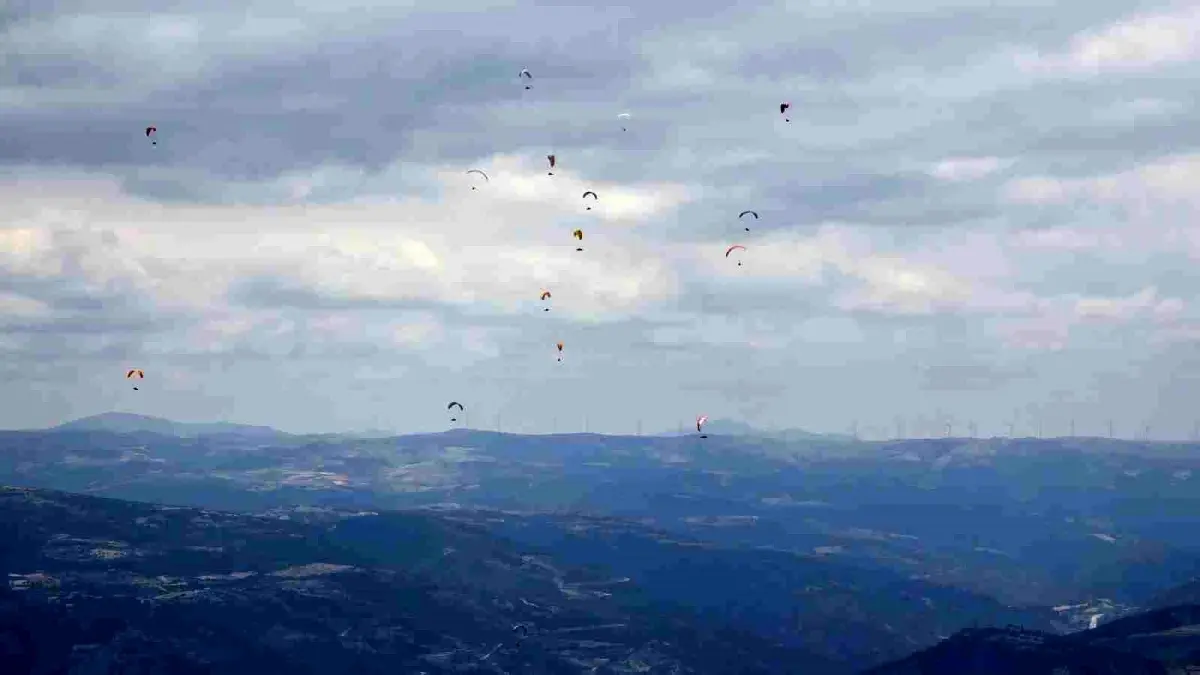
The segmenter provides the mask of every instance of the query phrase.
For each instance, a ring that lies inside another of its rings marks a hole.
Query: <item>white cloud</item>
[[[848,271],[863,282],[862,287],[842,297],[838,304],[846,310],[864,310],[902,314],[931,314],[948,306],[960,306],[970,298],[971,292],[969,284],[936,268],[918,266],[898,256],[874,256],[855,263]]]
[[[535,167],[535,163],[513,155],[503,155],[469,168],[479,168],[488,174],[490,180],[478,189],[487,199],[537,205],[553,209],[558,217],[573,215],[595,218],[612,223],[623,222],[634,223],[670,213],[691,199],[686,186],[666,183],[653,183],[637,186],[631,186],[608,182],[587,180],[560,162],[551,176]],[[448,190],[461,189],[470,184],[465,169],[438,172],[438,178]],[[597,194],[595,199],[581,197],[588,190]],[[544,160],[537,167],[547,165]]]
[[[1148,287],[1130,296],[1121,298],[1081,297],[1074,302],[1074,314],[1081,319],[1095,319],[1124,322],[1132,321],[1146,315],[1159,320],[1170,320],[1181,314],[1186,306],[1180,298],[1167,298],[1159,299],[1157,288]]]
[[[93,288],[134,288],[162,308],[189,312],[199,322],[180,347],[185,352],[220,353],[246,343],[251,333],[279,341],[305,328],[312,339],[348,339],[368,328],[336,329],[340,324],[329,318],[298,324],[296,319],[224,308],[228,294],[239,282],[258,277],[289,279],[290,287],[343,303],[429,302],[512,315],[531,315],[542,307],[537,295],[546,287],[554,293],[554,318],[590,322],[609,320],[672,298],[679,290],[674,271],[649,244],[630,239],[629,233],[586,222],[579,201],[563,194],[587,183],[568,171],[526,192],[507,186],[532,185],[548,177],[524,169],[516,159],[495,160],[490,188],[467,199],[450,193],[441,205],[415,198],[344,205],[275,207],[159,205],[134,200],[97,181],[89,185],[105,199],[61,200],[74,186],[41,184],[38,194],[22,198],[17,228],[0,229],[0,262],[9,273],[42,278],[73,277]],[[673,186],[619,186],[600,183],[595,189],[613,208],[596,207],[598,222],[637,222],[674,210],[686,192]],[[446,337],[437,321],[429,317],[388,327],[385,341],[404,349]],[[463,187],[460,171],[439,170],[448,193]],[[577,222],[586,229],[585,252],[577,252],[568,233]],[[483,333],[476,332],[469,343],[482,354],[495,352]]]
[[[1079,74],[1099,74],[1109,72],[1135,72],[1146,71],[1168,65],[1194,61],[1200,58],[1200,8],[1188,7],[1177,10],[1131,17],[1100,29],[1081,33],[1075,36],[1066,51],[1055,54],[1027,53],[1017,62],[1023,69],[1040,72]]]
[[[1046,229],[1024,230],[1015,234],[1011,242],[1014,247],[1055,251],[1082,251],[1100,249],[1120,249],[1123,244],[1123,238],[1120,232],[1111,229],[1103,230],[1096,228],[1089,230],[1070,227],[1056,227]]]
[[[995,157],[980,157],[978,158],[948,158],[940,161],[929,170],[930,175],[945,181],[958,182],[979,180],[1010,166],[1014,160]]]
[[[1061,351],[1067,347],[1070,337],[1070,326],[1066,321],[1052,317],[1040,317],[1031,319],[1009,320],[997,324],[997,331],[1006,346],[1019,349],[1042,351]]]
[[[51,314],[51,309],[47,304],[38,300],[14,293],[0,292],[0,320],[31,318],[45,318]]]
[[[1167,157],[1121,172],[1081,178],[1061,178],[1050,176],[1038,176],[1016,179],[1003,186],[1002,196],[1009,201],[1042,207],[1067,206],[1085,214],[1088,206],[1105,207],[1114,209],[1116,222],[1088,223],[1018,233],[1013,242],[1023,247],[1061,250],[1118,249],[1130,254],[1145,255],[1156,251],[1179,250],[1181,244],[1195,256],[1200,257],[1200,226],[1195,217],[1200,204],[1200,196],[1193,187],[1200,181],[1200,154],[1184,154]]]
[[[977,407],[976,416],[1040,395],[1037,382],[1018,392],[985,391],[970,399],[920,390],[919,374],[884,369],[927,349],[929,372],[959,361],[1052,365],[1079,380],[1090,370],[1151,358],[1167,344],[1200,336],[1185,257],[1200,258],[1196,192],[1200,171],[1182,65],[1195,58],[1195,11],[1160,11],[1115,24],[1108,6],[1020,7],[977,2],[723,6],[692,4],[638,8],[540,7],[513,0],[464,0],[436,5],[369,0],[350,11],[330,0],[172,3],[168,11],[137,0],[77,1],[72,16],[56,3],[29,5],[41,18],[11,21],[1,30],[0,145],[0,345],[11,363],[38,356],[40,383],[60,378],[59,398],[89,413],[125,404],[168,416],[223,415],[286,426],[297,419],[317,428],[363,426],[368,417],[422,429],[428,397],[475,395],[484,407],[533,420],[583,407],[617,418],[644,412],[694,418],[694,409],[736,411],[750,375],[777,389],[753,411],[784,425],[918,413],[917,406]],[[128,402],[109,371],[126,363],[149,364],[170,396]],[[1012,24],[1035,20],[1059,46],[1013,68]],[[17,383],[5,383],[0,395],[25,407],[3,413],[11,425],[40,419]],[[1082,77],[1065,90],[1059,75],[1153,73],[1167,77]],[[152,149],[138,133],[144,123],[160,124],[160,144]],[[746,207],[763,215],[746,234],[734,219]],[[521,66],[535,71],[535,90],[526,93],[514,77]],[[746,246],[740,267],[723,253],[735,241]],[[492,180],[471,191],[473,166],[487,170]],[[545,153],[559,154],[556,176],[546,176]],[[1132,393],[1116,391],[1109,407],[1131,404]],[[601,197],[589,212],[580,195],[587,189]],[[554,359],[558,339],[568,343],[566,363]],[[793,103],[789,124],[777,112],[781,100]],[[1155,386],[1131,365],[1138,388]],[[617,112],[634,114],[624,133]],[[570,235],[584,229],[583,253]],[[552,291],[549,313],[537,296]]]

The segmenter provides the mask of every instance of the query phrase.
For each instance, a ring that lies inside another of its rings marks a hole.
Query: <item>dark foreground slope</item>
[[[1116,675],[1181,675],[1200,671],[1200,605],[1185,605],[1129,616],[1091,630],[1064,636],[1055,636],[1034,631],[994,628],[963,631],[934,647],[901,660],[867,671],[864,675],[1033,675],[1111,674]]]
[[[670,533],[620,519],[574,514],[527,514],[521,517],[489,517],[485,510],[447,510],[450,514],[474,520],[503,537],[552,552],[555,558],[567,564],[601,566],[616,576],[628,578],[656,600],[688,606],[713,617],[727,620],[777,642],[811,651],[859,668],[896,659],[929,645],[967,626],[1019,624],[1029,628],[1056,629],[1055,614],[1048,609],[1007,607],[989,597],[878,569],[859,567],[841,561],[771,549],[731,548]]]
[[[0,569],[8,582],[0,590],[0,657],[4,673],[256,673],[598,673],[844,673],[847,669],[645,598],[635,588],[524,554],[481,530],[432,516],[390,514],[392,540],[364,540],[359,534],[339,532],[357,521],[300,513],[255,516],[158,506],[29,489],[0,488]]]

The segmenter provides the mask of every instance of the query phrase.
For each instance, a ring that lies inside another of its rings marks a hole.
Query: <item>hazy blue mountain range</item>
[[[742,421],[716,418],[708,421],[703,425],[703,431],[705,435],[738,436],[752,436],[788,440],[805,440],[818,439],[852,441],[851,435],[839,434],[826,434],[811,432],[801,429],[761,429]],[[689,427],[682,430],[669,431],[655,435],[660,436],[689,436],[697,433],[693,427]]]
[[[859,443],[822,439],[794,441],[757,437],[646,437],[581,434],[526,436],[465,430],[389,438],[228,434],[175,437],[151,434],[55,430],[0,433],[0,480],[15,484],[220,508],[260,508],[297,503],[401,508],[447,502],[482,507],[536,510],[568,509],[647,520],[664,529],[730,545],[767,546],[913,574],[989,594],[1010,604],[1071,604],[1106,597],[1121,605],[1136,605],[1198,573],[1196,528],[1200,523],[1200,447],[1193,445],[1071,439],[944,439]]]
[[[106,431],[120,433],[143,432],[185,437],[209,434],[291,435],[268,427],[221,422],[205,423],[176,422],[160,418],[129,413],[109,412],[81,418],[51,428],[50,430],[83,431]],[[795,439],[826,439],[850,440],[850,436],[835,434],[819,434],[799,429],[773,430],[762,430],[737,420],[715,419],[706,423],[704,429],[706,434],[733,436],[756,436],[768,438]],[[376,429],[361,430],[363,431],[323,434],[319,436],[335,436],[377,438],[395,436],[392,432]],[[664,432],[661,436],[686,436],[695,433],[690,430]]]
[[[145,504],[23,488],[0,488],[0,625],[8,672],[112,672],[235,673],[268,672],[448,672],[495,667],[510,672],[851,673],[907,648],[915,627],[964,618],[990,623],[1023,618],[977,600],[972,608],[953,597],[957,592],[832,568],[772,552],[734,551],[673,538],[613,519],[560,515],[528,519],[503,513],[456,509],[445,512],[371,513],[304,508],[242,514]],[[1192,659],[1198,635],[1180,629],[1197,624],[1200,608],[1192,605],[1129,617],[1084,633],[1061,637],[1046,632],[966,629],[933,648],[884,666],[878,673],[1039,673],[1034,664],[1111,665],[1123,673],[1159,673],[1152,665]],[[1030,670],[961,669],[983,649],[986,663],[1022,664]],[[995,654],[997,642],[1009,650],[1016,639],[1020,655]],[[517,539],[495,536],[496,529],[526,532]],[[854,586],[871,594],[852,599]],[[811,588],[819,578],[829,588]]]
[[[155,417],[119,412],[110,412],[74,420],[54,427],[47,431],[61,431],[131,433],[143,432],[182,437],[193,437],[203,435],[233,434],[246,436],[275,437],[289,435],[270,427],[228,423],[224,422],[206,423],[195,423],[177,422]]]
[[[139,417],[137,430],[117,432],[73,424],[49,430],[0,432],[0,483],[212,509],[259,511],[298,507],[359,511],[414,510],[465,523],[518,547],[540,550],[559,564],[591,568],[636,585],[646,601],[674,606],[790,650],[812,655],[833,672],[849,672],[902,657],[969,628],[1015,624],[1054,636],[1158,607],[1200,574],[1200,498],[1193,475],[1200,475],[1200,446],[1083,439],[944,439],[868,442],[822,437],[798,439],[728,434],[647,437],[574,434],[527,436],[468,430],[385,438],[338,435],[295,436],[255,427],[244,433],[225,425],[192,425],[179,432],[172,422]],[[370,526],[357,546],[376,536]]]

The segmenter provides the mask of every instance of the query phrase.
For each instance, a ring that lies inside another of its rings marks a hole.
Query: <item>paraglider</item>
[[[628,113],[621,113],[617,115],[617,119],[623,120],[627,120],[631,119],[631,115]],[[622,124],[622,131],[627,131],[627,128]]]
[[[792,106],[789,102],[784,102],[779,105],[780,114],[786,115],[786,111]],[[790,119],[785,116],[785,122],[790,122]]]
[[[596,193],[592,191],[585,191],[580,198],[585,199],[590,195],[592,196],[593,202],[598,201],[598,197]],[[592,207],[589,205],[586,209],[590,211]]]
[[[485,183],[490,182],[490,178],[488,176],[484,171],[477,169],[472,169],[467,171],[466,170],[466,174],[477,174],[483,177]],[[474,191],[478,188],[476,186],[472,186],[472,191]]]
[[[128,371],[126,376],[127,380],[135,378],[139,380],[144,379],[144,374],[142,370],[138,369],[132,369]],[[136,386],[132,386],[134,391],[138,391],[140,389]]]
[[[704,424],[708,421],[708,415],[699,415],[696,420],[696,426],[697,432],[701,434],[700,438],[707,438],[707,435],[702,433],[702,428]]]
[[[551,293],[547,290],[543,290],[540,297],[541,300],[544,301],[552,297]],[[547,312],[550,311],[550,307],[544,307],[543,311]]]
[[[145,128],[145,133],[146,137],[152,141],[152,145],[157,145],[157,142],[154,137],[157,133],[157,128],[154,126],[149,126]]]
[[[531,88],[532,74],[526,69],[522,69],[519,74],[519,78],[524,78],[526,83],[525,90],[530,90]]]
[[[754,216],[755,221],[760,218],[756,211],[751,210],[747,210],[739,213],[739,220],[749,214]],[[745,227],[745,231],[748,232],[750,231],[749,227]]]
[[[465,412],[463,406],[459,403],[455,401],[451,401],[447,407],[447,411],[457,407],[460,412]],[[451,417],[450,422],[455,422],[458,420],[454,417]]]
[[[732,251],[740,249],[740,250],[745,251],[745,247],[741,245],[731,245],[727,250],[724,257],[729,258]],[[742,266],[742,263],[739,259],[738,266]]]
[[[556,343],[558,354],[557,360],[560,362],[562,361],[562,356],[564,345],[561,341]]]
[[[546,156],[549,163],[550,170],[547,175],[554,176],[553,170],[556,165],[556,157],[553,153]]]
[[[580,228],[573,231],[573,235],[577,240],[582,241],[583,239],[583,232]],[[576,251],[583,251],[583,247],[577,247]]]

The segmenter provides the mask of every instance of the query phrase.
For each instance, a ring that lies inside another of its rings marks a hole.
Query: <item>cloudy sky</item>
[[[701,413],[772,427],[885,434],[936,434],[949,422],[959,430],[1064,434],[1074,418],[1079,433],[1135,435],[1148,423],[1155,438],[1188,437],[1200,415],[1200,218],[1200,8],[1194,3],[1119,1],[868,0],[839,2],[656,3],[588,7],[510,0],[383,1],[281,0],[26,0],[0,13],[0,427],[29,428],[108,410],[272,425],[288,431],[442,430],[451,398],[468,406],[472,426],[531,432],[669,430]],[[124,382],[127,367],[146,371],[141,392]],[[736,215],[747,208],[761,215],[747,234]],[[741,267],[723,253],[734,242],[746,245]],[[579,197],[587,189],[600,195],[590,212]],[[534,75],[530,91],[517,78],[523,67]],[[584,229],[583,253],[570,235]],[[156,125],[157,146],[142,133]]]

